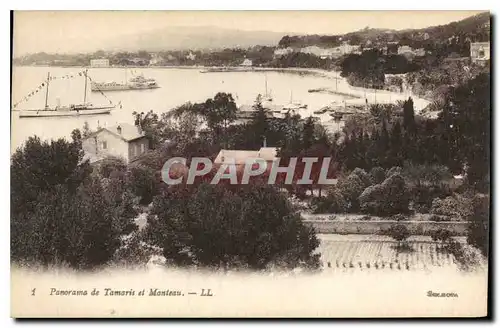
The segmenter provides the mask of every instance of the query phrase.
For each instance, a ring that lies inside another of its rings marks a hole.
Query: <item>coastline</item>
[[[357,87],[348,84],[345,78],[341,77],[339,71],[329,70],[314,68],[288,67],[284,68],[272,67],[252,67],[228,66],[223,68],[224,70],[212,72],[202,72],[206,74],[213,73],[237,73],[260,72],[276,72],[281,73],[307,75],[319,77],[337,81],[339,89],[339,94],[343,94],[347,97],[352,97],[351,101],[362,99],[364,104],[365,98],[368,103],[381,104],[393,103],[399,100],[405,100],[412,96],[414,103],[415,113],[418,114],[432,102],[428,100],[409,92],[402,93],[386,90]],[[174,69],[200,70],[223,69],[219,66],[202,66],[166,65],[164,66],[118,66],[102,67],[102,69]],[[36,65],[35,65],[12,65],[15,67],[45,67],[68,68],[82,68],[101,69],[101,67],[75,66]],[[330,89],[328,86],[323,89]]]

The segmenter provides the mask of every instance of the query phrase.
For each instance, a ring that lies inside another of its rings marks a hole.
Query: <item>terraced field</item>
[[[318,234],[321,244],[318,251],[321,253],[324,270],[339,270],[343,271],[358,270],[401,270],[405,271],[418,270],[431,271],[438,268],[453,267],[457,268],[457,263],[453,255],[441,249],[440,244],[432,241],[431,237],[423,236],[414,236],[408,239],[411,250],[402,252],[397,249],[397,243],[391,238],[386,236],[372,235],[350,235]],[[461,237],[454,240],[465,243],[465,238]]]

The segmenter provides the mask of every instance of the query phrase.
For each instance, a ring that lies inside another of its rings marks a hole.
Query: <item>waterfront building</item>
[[[91,59],[90,62],[90,66],[95,68],[102,67],[109,67],[109,59],[105,59],[103,58],[101,59]]]
[[[139,127],[128,124],[122,123],[116,126],[100,128],[82,140],[82,145],[85,155],[84,159],[88,159],[92,163],[99,161],[109,156],[122,158],[126,163],[130,163],[148,150],[149,146],[149,141],[142,130]]]
[[[149,66],[154,66],[161,65],[163,62],[163,58],[157,54],[155,53],[156,54],[152,54],[152,56],[150,60],[149,61]]]
[[[287,48],[281,48],[275,49],[274,54],[274,58],[278,58],[292,53],[295,51],[291,48],[289,47]]]
[[[242,62],[240,66],[247,67],[252,67],[253,65],[253,64],[252,60],[251,60],[247,58],[248,59],[246,59]]]

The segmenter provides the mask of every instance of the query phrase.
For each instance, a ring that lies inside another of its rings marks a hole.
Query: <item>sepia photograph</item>
[[[110,11],[11,11],[10,214],[11,318],[481,318],[488,317],[491,181],[491,14],[487,11]]]

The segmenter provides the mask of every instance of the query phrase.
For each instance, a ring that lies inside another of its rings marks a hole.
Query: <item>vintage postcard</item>
[[[488,253],[490,242],[490,12],[470,11],[16,11],[12,13],[13,39],[11,112],[11,316],[15,318],[193,318],[335,318],[488,317]]]

